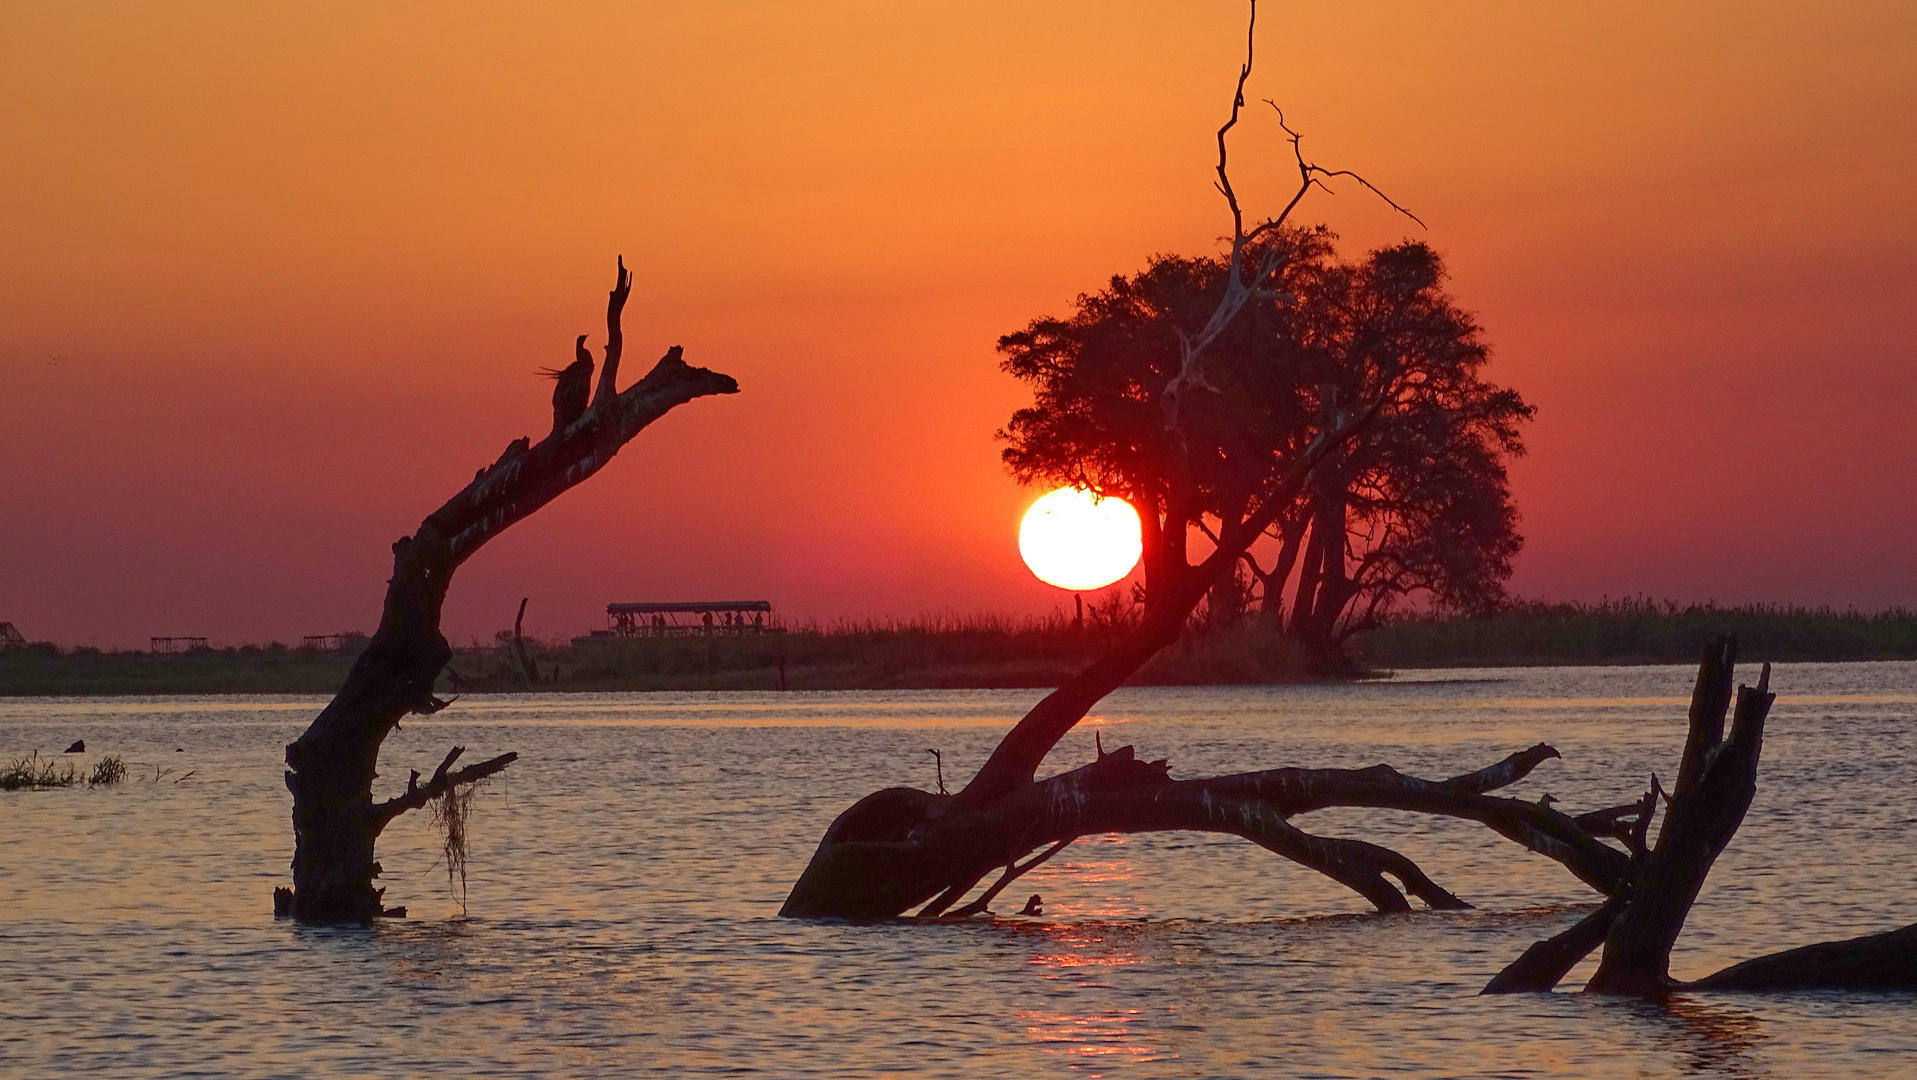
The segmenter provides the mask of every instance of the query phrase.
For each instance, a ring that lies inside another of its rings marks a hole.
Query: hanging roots
[[[460,904],[462,917],[466,916],[467,898],[466,865],[468,852],[467,845],[467,823],[478,784],[472,784],[454,788],[430,804],[433,824],[442,834],[442,857],[448,874],[449,888],[456,896]]]

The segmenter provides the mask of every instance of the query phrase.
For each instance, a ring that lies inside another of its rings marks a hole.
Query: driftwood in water
[[[630,290],[630,276],[621,263],[608,304],[605,360],[591,406],[535,444],[525,437],[510,444],[497,460],[393,547],[394,565],[378,628],[333,701],[286,751],[286,782],[294,798],[293,888],[276,890],[276,912],[308,920],[364,920],[382,913],[382,890],[372,884],[380,869],[373,852],[380,830],[397,815],[505,768],[517,755],[508,754],[459,770],[450,769],[461,748],[455,748],[424,787],[413,778],[406,794],[375,805],[371,795],[380,744],[405,716],[445,707],[432,693],[435,680],[452,653],[439,628],[441,608],[454,572],[489,540],[596,473],[638,432],[674,407],[701,396],[737,392],[731,377],[686,365],[675,345],[640,382],[619,393],[614,387],[622,351],[621,314]]]
[[[1814,944],[1741,962],[1687,985],[1687,989],[1766,991],[1825,989],[1881,990],[1917,990],[1917,923],[1896,930],[1839,941]]]
[[[1710,869],[1741,823],[1754,797],[1765,722],[1775,695],[1768,693],[1769,665],[1765,665],[1757,687],[1738,687],[1729,736],[1723,732],[1731,700],[1736,641],[1724,636],[1705,651],[1693,696],[1687,741],[1655,847],[1644,846],[1649,822],[1662,793],[1655,777],[1628,836],[1633,852],[1630,870],[1609,900],[1568,930],[1532,946],[1488,984],[1484,993],[1548,992],[1582,959],[1602,946],[1600,965],[1585,989],[1597,993],[1658,997],[1672,990],[1917,989],[1917,926],[1853,939],[1808,946],[1749,960],[1688,984],[1669,978],[1669,955]]]
[[[885,789],[861,800],[835,820],[781,912],[786,916],[888,917],[919,907],[921,917],[945,914],[987,875],[1007,867],[1015,871],[978,901],[952,912],[974,914],[1002,885],[1054,851],[1021,865],[1016,861],[1037,848],[1092,834],[1184,830],[1236,834],[1352,888],[1381,911],[1408,911],[1407,892],[1434,909],[1469,906],[1425,875],[1409,858],[1374,843],[1306,834],[1290,818],[1334,806],[1394,809],[1469,819],[1552,859],[1601,892],[1617,887],[1627,870],[1627,858],[1548,805],[1486,794],[1521,779],[1557,752],[1542,743],[1477,772],[1434,783],[1380,765],[1363,769],[1281,769],[1196,780],[1171,780],[1166,762],[1141,762],[1127,745],[1074,770],[1023,786],[978,805],[968,805],[964,795],[939,795],[908,788]]]

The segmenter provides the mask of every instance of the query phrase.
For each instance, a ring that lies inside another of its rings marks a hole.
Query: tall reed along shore
[[[1725,606],[1628,599],[1588,603],[1518,602],[1493,615],[1473,619],[1403,618],[1359,636],[1361,662],[1374,667],[1411,667],[1693,663],[1707,642],[1723,632],[1738,635],[1740,656],[1756,661],[1785,662],[1917,660],[1917,611],[1897,607],[1873,612],[1767,604]]]

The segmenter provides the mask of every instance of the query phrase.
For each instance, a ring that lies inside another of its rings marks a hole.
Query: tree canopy
[[[1279,623],[1320,667],[1338,665],[1344,639],[1415,595],[1432,605],[1473,612],[1497,605],[1521,542],[1504,462],[1523,451],[1519,427],[1535,412],[1516,392],[1490,383],[1481,374],[1489,355],[1476,322],[1445,292],[1442,259],[1415,240],[1380,249],[1355,262],[1337,258],[1334,235],[1322,228],[1283,228],[1261,237],[1252,261],[1273,260],[1277,270],[1204,354],[1202,389],[1182,402],[1188,419],[1176,429],[1165,423],[1162,388],[1180,373],[1182,346],[1218,305],[1229,268],[1225,257],[1158,256],[1136,276],[1115,276],[1103,291],[1079,297],[1069,318],[1042,318],[999,341],[1004,370],[1030,385],[1035,397],[1001,432],[1006,463],[1017,480],[1077,485],[1133,503],[1144,521],[1147,594],[1182,557],[1190,531],[1213,537],[1244,518],[1248,501],[1368,387],[1396,387],[1357,433],[1331,453],[1269,529],[1271,542],[1245,560],[1266,616]],[[1212,594],[1213,618],[1238,590],[1229,578]],[[1172,505],[1175,490],[1189,491],[1188,505]]]

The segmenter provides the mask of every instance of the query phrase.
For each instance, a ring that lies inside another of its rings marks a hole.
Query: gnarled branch
[[[958,799],[899,787],[863,799],[835,820],[781,913],[790,916],[890,917],[927,903],[922,915],[945,911],[986,875],[1037,848],[1092,834],[1187,830],[1235,834],[1347,885],[1383,911],[1407,910],[1406,897],[1384,877],[1396,877],[1408,892],[1435,908],[1466,907],[1399,853],[1361,841],[1313,836],[1295,827],[1290,818],[1331,807],[1366,807],[1430,813],[1472,820],[1560,863],[1602,892],[1622,882],[1629,857],[1586,833],[1568,816],[1535,802],[1485,795],[1486,790],[1514,783],[1557,752],[1541,744],[1488,768],[1438,783],[1413,777],[1382,765],[1364,769],[1278,769],[1205,779],[1172,780],[1165,762],[1140,762],[1130,746],[1106,753],[1085,766],[1032,783],[978,810]]]
[[[645,377],[623,391],[613,392],[623,340],[619,323],[632,278],[621,262],[609,301],[607,353],[597,396],[581,416],[555,428],[535,445],[528,437],[512,441],[492,464],[393,545],[394,563],[378,628],[331,703],[286,751],[286,782],[294,797],[294,889],[285,913],[311,920],[364,920],[380,913],[380,891],[370,885],[377,868],[372,849],[380,829],[397,814],[427,801],[421,793],[443,783],[446,790],[503,769],[515,756],[507,754],[481,765],[450,773],[451,756],[429,785],[375,808],[370,797],[379,748],[385,738],[409,712],[429,713],[443,707],[431,688],[452,652],[439,629],[442,606],[454,572],[487,542],[593,475],[642,429],[678,405],[702,396],[737,392],[731,377],[687,365],[674,345]]]
[[[1768,692],[1770,665],[1764,665],[1757,687],[1739,687],[1729,738],[1724,737],[1725,714],[1731,702],[1736,646],[1733,636],[1718,637],[1704,652],[1693,694],[1688,733],[1676,783],[1655,846],[1646,845],[1651,818],[1663,792],[1655,777],[1625,836],[1632,851],[1629,870],[1609,891],[1610,900],[1570,929],[1531,947],[1486,986],[1484,993],[1547,991],[1587,954],[1602,946],[1600,966],[1585,988],[1590,992],[1655,996],[1677,987],[1668,974],[1670,952],[1710,869],[1739,826],[1752,801],[1765,721],[1775,696]],[[1611,830],[1622,827],[1624,807],[1591,815]]]
[[[464,752],[464,747],[454,746],[436,770],[429,782],[423,788],[418,784],[419,774],[415,771],[410,774],[407,792],[377,805],[374,812],[381,827],[403,812],[424,807],[432,801],[445,795],[459,786],[478,782],[499,772],[518,759],[517,752],[509,752],[480,763],[449,772],[450,765]]]

